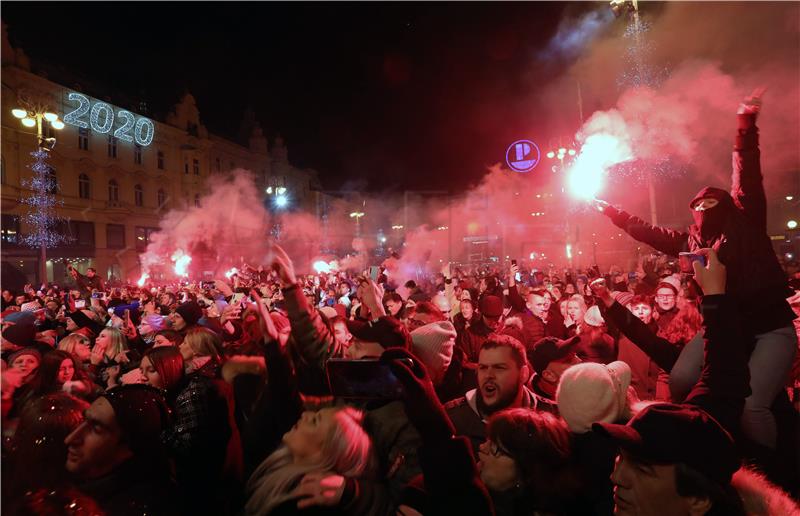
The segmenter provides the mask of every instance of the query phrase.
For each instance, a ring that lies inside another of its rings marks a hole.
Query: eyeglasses
[[[661,294],[655,296],[657,300],[658,299],[663,300],[675,298],[676,296],[673,294]]]

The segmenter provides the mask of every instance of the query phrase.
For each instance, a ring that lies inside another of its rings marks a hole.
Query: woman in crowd
[[[44,355],[39,369],[39,374],[36,391],[36,395],[40,396],[62,391],[69,393],[82,398],[87,398],[91,396],[94,390],[94,386],[74,356],[65,351],[53,350]]]
[[[460,312],[455,315],[453,319],[453,323],[459,335],[468,329],[473,320],[477,319],[475,307],[471,299],[463,299],[460,303]]]
[[[167,399],[174,412],[172,425],[165,433],[164,439],[175,461],[177,482],[188,514],[211,510],[222,513],[225,507],[237,503],[235,494],[241,480],[241,443],[233,415],[233,395],[230,386],[219,380],[221,341],[213,332],[204,328],[192,328],[188,332],[179,350],[171,346],[153,348],[147,352],[140,365],[142,374],[149,384],[167,391]],[[211,495],[202,500],[192,495],[198,491]]]
[[[111,328],[104,328],[97,337],[90,356],[91,370],[94,376],[95,383],[105,388],[112,387],[118,385],[120,376],[138,365],[138,356],[129,350],[126,338],[119,329]]]
[[[90,361],[91,353],[91,340],[83,334],[71,333],[62,339],[58,345],[58,350],[65,351],[75,357],[77,363],[81,365],[81,369],[85,370],[87,368]]]
[[[567,514],[581,514],[580,478],[570,462],[571,447],[569,430],[564,422],[551,414],[523,409],[510,409],[491,416],[487,425],[487,439],[479,448],[481,478],[491,494],[496,515]]]
[[[406,318],[406,314],[405,303],[402,297],[396,292],[389,292],[384,295],[383,304],[387,314],[401,321]]]
[[[573,295],[566,300],[565,315],[565,323],[569,337],[582,332],[584,324],[584,316],[588,309],[582,295]]]
[[[172,346],[179,347],[183,340],[183,336],[179,332],[169,329],[165,329],[157,332],[154,336],[153,347],[168,346]]]
[[[8,362],[9,368],[4,371],[2,377],[2,414],[4,421],[3,433],[13,433],[13,426],[8,424],[7,419],[16,419],[26,403],[35,397],[36,389],[38,382],[38,372],[41,361],[41,354],[35,348],[23,348],[10,355]]]

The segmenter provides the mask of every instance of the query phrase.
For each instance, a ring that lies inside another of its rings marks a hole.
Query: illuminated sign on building
[[[517,172],[528,172],[538,165],[540,158],[540,152],[538,146],[533,142],[529,140],[518,140],[510,145],[506,152],[506,163],[511,169]]]
[[[94,101],[85,95],[75,92],[70,92],[67,96],[68,101],[76,103],[78,107],[64,115],[63,122],[84,129],[89,128],[96,133],[110,133],[121,141],[134,142],[143,147],[151,144],[154,137],[155,127],[152,121],[143,117],[138,117],[126,110],[120,109],[115,112],[115,108],[106,102]]]

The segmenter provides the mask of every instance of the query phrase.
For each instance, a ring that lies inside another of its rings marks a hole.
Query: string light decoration
[[[30,207],[22,217],[28,227],[33,228],[32,233],[22,236],[22,242],[26,245],[36,248],[52,248],[62,244],[72,242],[71,238],[59,232],[57,227],[63,219],[56,214],[56,207],[63,205],[63,201],[57,199],[54,193],[56,187],[55,178],[50,174],[51,168],[47,162],[48,152],[44,150],[38,150],[31,153],[35,161],[29,167],[34,173],[32,179],[23,181],[23,186],[32,190],[32,194],[21,201]]]
[[[108,133],[114,125],[114,116],[113,109],[108,104],[101,102],[96,102],[92,108],[90,114],[90,124],[93,131],[100,133]],[[101,110],[104,112],[104,120],[102,125],[99,123]]]

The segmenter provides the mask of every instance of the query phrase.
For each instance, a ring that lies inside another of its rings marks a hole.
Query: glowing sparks
[[[149,279],[150,275],[146,272],[142,274],[140,278],[137,282],[137,286],[139,287],[143,287],[144,286],[147,279]]]
[[[188,268],[189,264],[192,260],[191,256],[185,253],[181,250],[177,250],[171,257],[171,261],[175,262],[174,269],[176,275],[181,276],[188,277]]]

